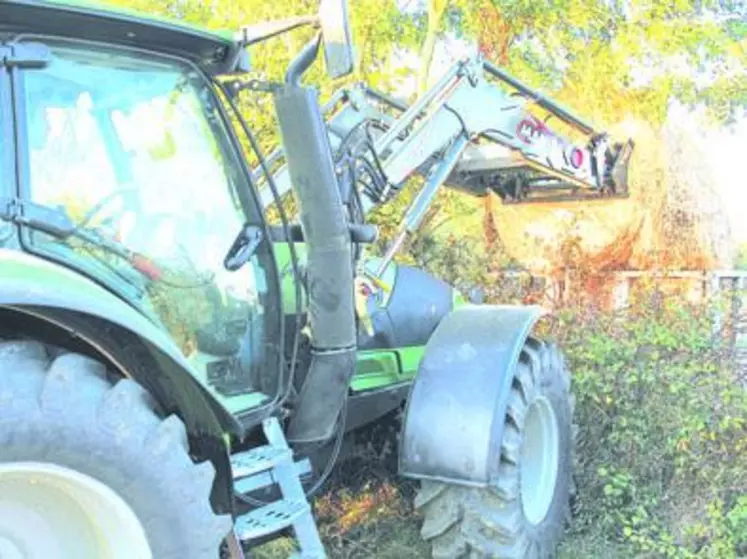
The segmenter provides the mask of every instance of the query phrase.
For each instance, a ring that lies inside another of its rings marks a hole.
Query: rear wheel
[[[570,513],[570,498],[573,491],[572,470],[573,432],[572,424],[573,400],[570,390],[570,377],[561,354],[554,345],[529,340],[523,350],[514,378],[504,427],[498,478],[493,485],[485,488],[472,488],[436,482],[423,482],[415,504],[424,516],[422,536],[431,543],[433,558],[489,557],[530,559],[554,557]]]
[[[107,378],[104,365],[79,354],[50,355],[44,345],[34,342],[1,342],[0,347],[0,557],[14,559],[73,557],[84,559],[146,558],[213,559],[218,557],[220,544],[231,528],[231,517],[215,515],[209,500],[215,473],[211,462],[196,464],[190,459],[185,425],[175,416],[160,419],[148,394],[132,380],[124,379],[112,384]]]

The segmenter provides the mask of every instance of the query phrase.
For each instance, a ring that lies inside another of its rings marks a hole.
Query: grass
[[[316,497],[313,504],[319,530],[330,558],[361,559],[365,558],[388,559],[429,559],[429,550],[420,537],[420,518],[412,505],[416,490],[416,483],[396,477],[396,461],[385,433],[391,425],[385,425],[383,430],[374,426],[372,431],[363,431],[361,435],[365,442],[356,444],[356,451],[336,468],[323,493]],[[252,556],[261,559],[286,559],[294,548],[291,539],[280,539],[252,550]]]
[[[600,536],[591,534],[582,536],[574,535],[568,535],[563,542],[559,551],[558,559],[633,559],[639,557],[630,547],[625,545],[612,543]]]
[[[423,542],[419,533],[419,517],[412,509],[408,484],[388,480],[365,486],[359,491],[339,485],[323,494],[315,500],[314,506],[320,532],[330,558],[359,558],[400,559],[405,557],[415,559],[429,559],[428,548]],[[286,559],[293,550],[293,540],[283,538],[266,544],[252,551],[254,557],[261,559]]]

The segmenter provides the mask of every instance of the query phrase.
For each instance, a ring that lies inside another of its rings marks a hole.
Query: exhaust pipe
[[[312,361],[300,393],[298,406],[290,421],[287,437],[293,443],[321,442],[334,435],[335,424],[347,396],[349,383],[355,369],[357,339],[354,306],[354,275],[350,232],[345,215],[326,129],[320,110],[316,90],[299,85],[299,77],[305,68],[303,62],[288,73],[284,86],[275,91],[274,98],[289,175],[300,210],[300,219],[307,250],[307,284],[308,310],[312,336]]]

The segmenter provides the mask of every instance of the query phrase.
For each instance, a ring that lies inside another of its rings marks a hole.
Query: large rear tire
[[[570,377],[561,354],[555,346],[530,339],[523,349],[513,382],[501,445],[500,474],[495,484],[485,488],[475,488],[436,482],[424,482],[414,504],[424,517],[421,536],[432,545],[432,556],[437,559],[453,559],[467,557],[525,558],[529,559],[554,557],[570,514],[570,498],[573,491],[572,469],[573,465],[573,398],[570,391]]]
[[[190,459],[185,425],[175,416],[160,418],[148,393],[130,379],[109,382],[105,365],[79,354],[51,352],[39,342],[0,342],[0,556],[13,558],[60,557],[93,558],[216,559],[222,541],[231,529],[231,517],[215,515],[209,500],[216,472],[210,462],[196,464]]]

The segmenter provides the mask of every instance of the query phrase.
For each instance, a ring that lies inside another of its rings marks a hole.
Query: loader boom
[[[627,196],[627,168],[633,142],[611,145],[606,134],[478,56],[460,60],[434,85],[411,106],[361,84],[337,92],[323,109],[332,148],[338,157],[349,156],[359,161],[361,172],[356,174],[364,212],[390,200],[415,173],[426,177],[426,183],[405,219],[406,230],[413,231],[442,184],[481,196],[493,191],[506,203],[589,199]],[[286,167],[281,165],[274,176],[282,195],[291,189]],[[552,117],[571,132],[565,135],[553,130]],[[273,163],[282,162],[283,152],[277,149],[268,159]],[[255,177],[261,186],[264,176],[257,170]],[[273,202],[269,192],[264,192],[265,204]]]

